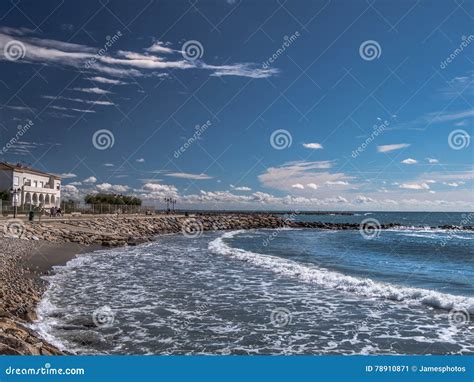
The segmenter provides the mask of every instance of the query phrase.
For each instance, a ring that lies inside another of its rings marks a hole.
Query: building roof
[[[53,177],[57,179],[61,179],[61,177],[55,174],[47,173],[39,170],[33,169],[25,165],[21,164],[11,164],[7,162],[0,162],[0,169],[4,169],[2,170],[8,169],[23,172],[51,177]]]

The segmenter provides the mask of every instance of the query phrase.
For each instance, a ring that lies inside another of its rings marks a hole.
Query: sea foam
[[[274,256],[247,251],[239,248],[233,248],[226,244],[225,239],[229,239],[246,231],[239,230],[224,233],[223,235],[209,243],[209,249],[212,253],[231,256],[238,259],[289,277],[296,277],[305,282],[312,283],[328,288],[368,297],[382,298],[397,301],[403,301],[409,303],[417,303],[445,310],[464,310],[474,315],[474,298],[453,295],[425,289],[408,287],[379,282],[368,278],[359,278],[318,267],[300,264],[294,261]]]

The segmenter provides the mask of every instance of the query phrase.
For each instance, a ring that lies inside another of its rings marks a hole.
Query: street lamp
[[[14,209],[14,218],[16,218],[17,212],[18,199],[18,195],[21,191],[21,188],[12,188],[11,187],[10,192],[12,195],[12,201]]]

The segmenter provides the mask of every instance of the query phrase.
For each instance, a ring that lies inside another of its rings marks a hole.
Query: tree
[[[0,200],[5,201],[10,201],[11,199],[11,195],[9,191],[0,191]]]
[[[98,194],[89,194],[84,197],[85,204],[101,204],[122,205],[142,205],[142,200],[136,197],[126,195],[118,194],[96,193]]]

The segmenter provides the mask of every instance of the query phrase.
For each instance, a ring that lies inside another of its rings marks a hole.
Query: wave
[[[368,278],[363,279],[312,266],[300,264],[294,261],[270,255],[266,255],[231,247],[224,240],[246,231],[240,230],[225,233],[220,237],[210,242],[208,246],[212,253],[223,255],[228,255],[240,260],[245,261],[280,274],[292,277],[296,277],[306,282],[313,283],[324,287],[368,297],[382,298],[390,300],[421,304],[445,310],[466,310],[470,314],[474,314],[474,298],[453,295],[420,288],[407,287],[374,281]]]

